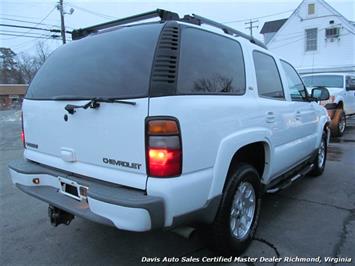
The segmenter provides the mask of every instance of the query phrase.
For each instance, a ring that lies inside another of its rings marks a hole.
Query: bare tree
[[[37,56],[37,62],[41,67],[46,60],[50,54],[49,48],[48,47],[43,41],[39,41],[36,46]]]
[[[20,71],[25,82],[28,83],[31,81],[39,69],[43,64],[46,60],[50,54],[50,51],[47,45],[43,42],[38,42],[36,46],[36,53],[35,55],[31,55],[23,53],[22,53],[17,56],[18,60],[18,65],[19,71]]]
[[[212,93],[217,92],[230,92],[234,90],[233,85],[232,87],[233,79],[234,78],[231,78],[224,76],[220,74],[216,74],[209,79],[205,79],[203,78],[198,80],[194,82],[194,91],[199,92],[208,92]]]
[[[32,80],[38,69],[38,65],[35,57],[24,53],[22,53],[18,55],[18,64],[19,70],[22,74],[23,80],[24,78],[25,83],[29,83]]]

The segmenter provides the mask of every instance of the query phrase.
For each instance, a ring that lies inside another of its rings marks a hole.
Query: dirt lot
[[[7,169],[8,162],[22,156],[22,145],[19,136],[20,132],[19,111],[0,111],[0,265],[41,265],[45,264],[74,265],[139,265],[143,257],[192,257],[217,256],[208,249],[201,235],[197,232],[188,240],[175,232],[163,231],[144,233],[133,233],[121,231],[77,218],[68,226],[51,227],[48,221],[46,204],[23,193],[12,186]],[[344,137],[330,144],[325,173],[319,178],[304,178],[283,192],[265,197],[257,236],[245,256],[258,257],[320,257],[323,265],[326,257],[353,257],[353,264],[355,259],[355,120],[351,120]],[[286,264],[282,261],[279,265]]]

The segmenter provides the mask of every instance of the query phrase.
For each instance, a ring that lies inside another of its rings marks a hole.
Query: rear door
[[[145,134],[144,129],[145,119],[148,114],[148,94],[151,68],[157,41],[163,24],[146,25],[129,27],[98,34],[65,45],[53,53],[38,73],[31,84],[23,104],[24,126],[26,145],[25,155],[28,159],[70,172],[140,189],[145,189],[146,180],[145,151]],[[64,109],[68,104],[82,106],[94,97],[107,98],[116,98],[135,103],[135,105],[120,103],[100,103],[99,108],[77,108],[75,114],[70,114]]]
[[[299,161],[300,157],[298,150],[298,141],[297,128],[299,125],[294,118],[294,110],[291,102],[287,100],[284,90],[278,66],[276,61],[273,56],[261,51],[253,50],[253,57],[259,98],[258,99],[258,109],[264,116],[264,126],[270,129],[272,133],[270,137],[273,145],[273,162],[271,165],[271,176],[276,177],[293,167],[295,163]]]

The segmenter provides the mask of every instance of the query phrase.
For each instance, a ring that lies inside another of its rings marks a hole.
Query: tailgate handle
[[[67,148],[61,148],[60,154],[61,152],[61,158],[65,161],[69,162],[73,162],[76,161],[76,157],[75,152],[73,149]]]

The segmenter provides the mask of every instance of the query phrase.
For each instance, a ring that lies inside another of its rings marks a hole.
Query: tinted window
[[[286,75],[289,92],[293,101],[301,101],[305,100],[306,96],[306,94],[304,86],[299,76],[292,66],[286,62],[281,60],[281,64],[284,70]]]
[[[179,66],[178,88],[178,92],[184,94],[197,94],[220,93],[225,93],[241,95],[245,93],[245,75],[243,57],[241,47],[239,43],[225,37],[215,34],[191,28],[187,28],[183,30],[181,45],[181,50]]]
[[[328,87],[335,87],[342,88],[344,84],[343,81],[343,76],[339,75],[315,75],[313,76],[307,76],[302,78],[306,86],[309,87],[323,86]]]
[[[38,99],[50,99],[63,96],[77,98],[110,97],[126,98],[141,97],[147,96],[148,92],[151,68],[157,40],[163,24],[151,24],[149,25],[137,26],[124,28],[99,34],[95,36],[90,36],[68,44],[58,49],[51,55],[35,77],[31,84],[26,97]]]
[[[347,76],[346,81],[346,88],[354,88],[355,86],[355,76]]]
[[[264,97],[268,97],[280,99],[284,99],[284,94],[277,66],[275,60],[270,56],[266,54],[256,51],[254,51],[253,54],[255,68],[257,81],[258,91],[259,95]]]

